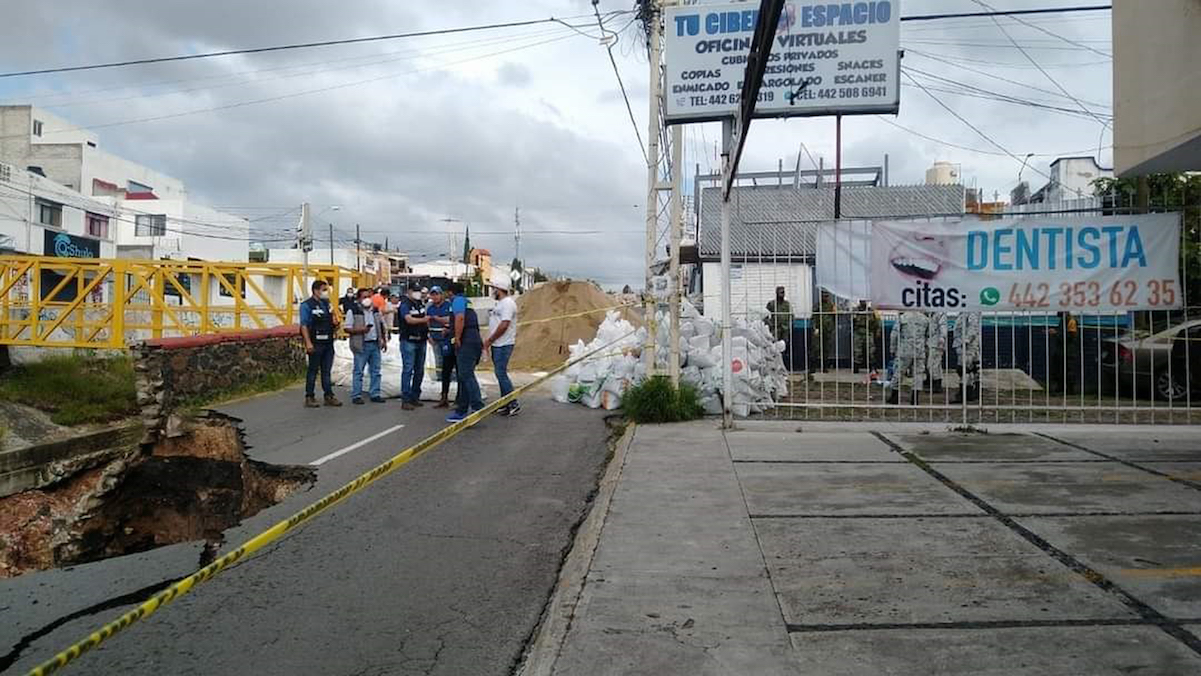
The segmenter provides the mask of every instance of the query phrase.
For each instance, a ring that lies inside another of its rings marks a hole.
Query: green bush
[[[697,391],[689,385],[683,384],[678,388],[674,387],[668,378],[663,376],[655,376],[638,385],[627,390],[622,400],[622,406],[626,416],[638,423],[667,423],[691,420],[702,417],[703,411]]]
[[[13,368],[0,377],[0,399],[21,403],[50,413],[53,422],[63,425],[73,425],[111,421],[138,414],[135,381],[132,361],[129,357],[97,359],[78,355],[51,356],[39,362]]]

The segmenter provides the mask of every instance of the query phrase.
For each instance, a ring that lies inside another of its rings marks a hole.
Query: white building
[[[8,253],[83,258],[115,258],[114,225],[118,210],[111,204],[101,200],[91,200],[48,179],[7,163],[0,163],[0,251]]]
[[[465,276],[469,277],[474,276],[476,270],[475,266],[449,260],[436,260],[412,265],[410,274],[415,277],[429,277],[453,279],[458,279]]]
[[[74,127],[68,122],[42,109],[22,106],[0,106],[0,160],[24,172],[42,176],[82,197],[108,204],[115,209],[107,237],[116,247],[112,255],[119,258],[188,259],[244,263],[248,257],[249,224],[246,219],[222,213],[189,201],[185,185],[179,180],[103,151],[95,133]]]
[[[930,186],[939,185],[955,185],[961,183],[960,169],[960,165],[955,164],[943,161],[937,161],[926,171],[925,178],[925,184]]]
[[[1066,157],[1057,159],[1050,164],[1050,181],[1028,198],[1027,203],[1055,203],[1091,197],[1095,191],[1093,182],[1099,178],[1111,178],[1114,174],[1112,168],[1101,167],[1093,157]]]

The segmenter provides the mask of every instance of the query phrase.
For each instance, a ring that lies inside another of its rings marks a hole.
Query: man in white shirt
[[[497,302],[490,314],[488,335],[483,344],[484,350],[489,351],[502,398],[512,392],[514,388],[508,374],[508,365],[514,349],[517,329],[517,305],[510,293],[510,282],[506,277],[494,281],[494,296]],[[500,415],[515,416],[520,412],[520,404],[514,400],[498,411]]]

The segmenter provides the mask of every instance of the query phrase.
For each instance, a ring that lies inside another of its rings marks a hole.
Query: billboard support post
[[[835,180],[834,213],[835,220],[841,219],[841,208],[842,186],[841,176],[842,136],[842,114],[836,115],[836,137]]]
[[[660,119],[660,105],[662,92],[661,43],[659,0],[647,0],[649,53],[649,80],[650,84],[647,150],[647,173],[645,265],[645,324],[647,328],[647,337],[643,349],[643,360],[646,365],[648,376],[655,374],[657,333],[655,318],[656,305],[652,287],[652,273],[655,257],[658,217],[658,191]]]
[[[722,371],[723,385],[722,410],[722,428],[729,429],[733,427],[732,392],[732,355],[731,260],[729,231],[730,223],[730,204],[728,194],[721,200],[720,232],[721,290],[722,297],[721,310]],[[728,185],[732,180],[732,167],[731,156],[734,122],[733,118],[728,118],[722,121],[722,159],[723,185]]]

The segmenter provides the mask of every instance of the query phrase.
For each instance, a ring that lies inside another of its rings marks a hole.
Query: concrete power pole
[[[309,253],[312,248],[312,230],[310,214],[310,206],[307,202],[301,204],[301,215],[300,224],[298,230],[298,244],[302,251],[302,269],[303,277],[302,282],[301,297],[305,297],[304,287],[307,287],[309,274]]]
[[[648,14],[649,64],[649,79],[650,83],[649,100],[647,162],[646,234],[645,253],[645,287],[646,293],[645,314],[645,324],[647,328],[647,344],[643,347],[648,376],[655,372],[655,348],[657,337],[657,328],[655,324],[655,302],[652,294],[651,281],[656,245],[658,213],[658,193],[660,113],[662,82],[661,57],[661,23],[660,0],[645,0]]]
[[[669,263],[670,297],[669,308],[670,324],[669,373],[672,383],[678,387],[680,372],[680,311],[682,290],[680,280],[680,249],[682,237],[683,206],[682,197],[683,153],[683,131],[681,125],[673,125],[671,132],[671,169],[672,187],[670,207],[670,246]]]

